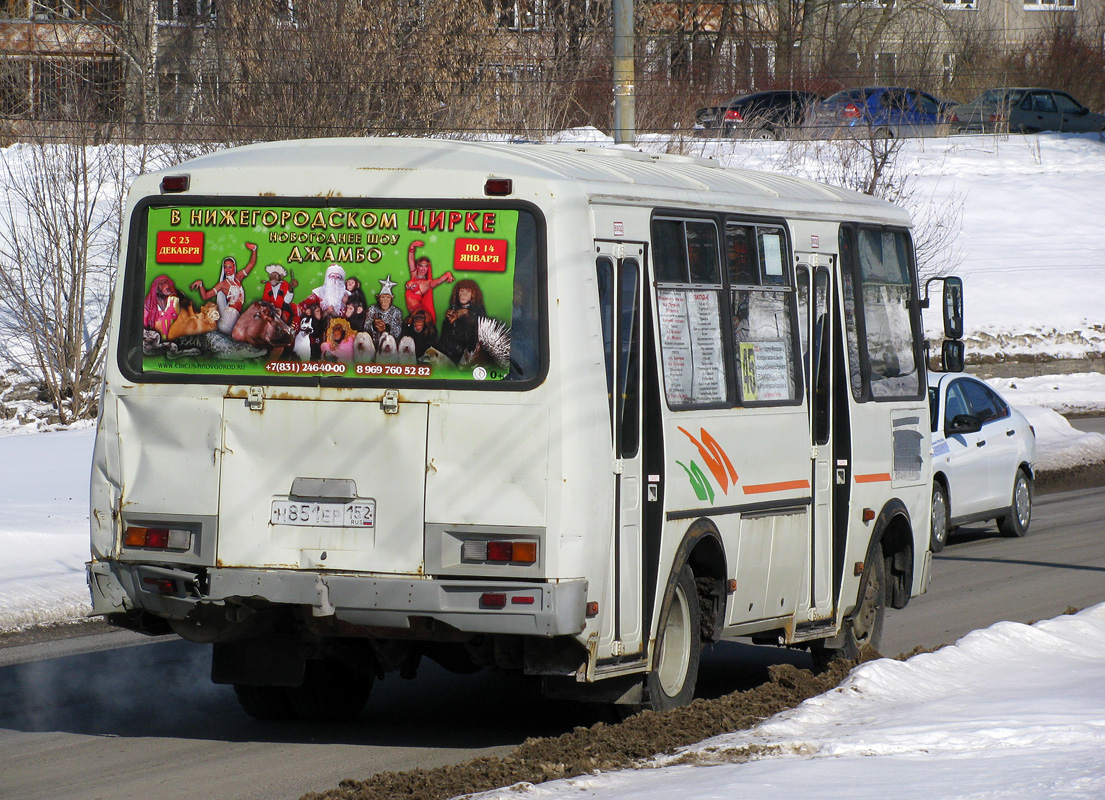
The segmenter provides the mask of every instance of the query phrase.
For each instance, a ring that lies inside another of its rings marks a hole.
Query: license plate
[[[274,500],[272,504],[271,524],[276,525],[370,528],[374,527],[376,505],[373,499],[345,503],[309,502]]]

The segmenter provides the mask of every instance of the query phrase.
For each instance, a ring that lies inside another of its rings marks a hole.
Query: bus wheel
[[[931,523],[930,548],[933,553],[939,553],[944,549],[949,531],[948,520],[948,500],[943,486],[938,482],[934,482],[931,507]]]
[[[324,721],[350,721],[359,716],[368,699],[373,681],[371,674],[355,672],[337,659],[308,660],[303,683],[299,686],[286,689],[289,701],[296,714],[302,719]]]
[[[824,672],[834,660],[858,660],[862,648],[867,647],[877,650],[880,644],[885,613],[886,583],[886,568],[881,552],[872,562],[859,605],[850,619],[846,620],[839,638],[844,642],[839,646],[831,647],[821,643],[815,644],[811,651],[816,672]]]
[[[1017,477],[1013,479],[1013,502],[1004,516],[998,518],[998,528],[1004,536],[1024,536],[1028,531],[1028,525],[1032,520],[1032,479],[1028,477],[1023,469],[1017,469]]]
[[[250,716],[256,719],[268,721],[279,720],[287,720],[295,718],[296,714],[292,707],[285,687],[279,686],[261,686],[234,684],[234,690],[238,701],[243,710]]]
[[[646,680],[647,707],[657,711],[686,705],[693,699],[701,651],[700,626],[700,609],[693,571],[685,564],[678,576],[662,615],[658,636],[654,666]]]

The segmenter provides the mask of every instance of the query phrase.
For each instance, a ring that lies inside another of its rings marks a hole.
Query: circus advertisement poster
[[[148,208],[141,309],[143,372],[234,377],[267,375],[502,380],[509,373],[518,211],[505,209],[395,208],[196,205]]]

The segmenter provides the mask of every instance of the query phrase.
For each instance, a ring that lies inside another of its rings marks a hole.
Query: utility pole
[[[634,0],[613,0],[613,67],[614,89],[614,139],[616,144],[633,144],[635,136],[634,11]]]

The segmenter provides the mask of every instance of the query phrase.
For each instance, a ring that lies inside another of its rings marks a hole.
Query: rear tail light
[[[461,558],[463,562],[471,563],[494,562],[499,563],[534,564],[537,560],[537,542],[531,541],[487,540],[470,540],[462,543]]]
[[[860,110],[854,103],[849,103],[842,109],[841,113],[842,117],[849,119],[858,119],[862,116]]]
[[[163,550],[185,551],[191,548],[192,540],[192,532],[188,530],[165,528],[155,528],[136,526],[127,526],[124,538],[124,546],[129,547]]]
[[[727,121],[741,121],[743,120],[742,116],[738,110],[734,109],[730,109],[726,111],[724,118]]]
[[[950,122],[956,122],[954,123],[960,122],[956,113],[953,112],[949,115],[948,120]]]
[[[505,608],[507,595],[505,593],[489,592],[481,594],[480,601],[480,607],[485,608],[498,609]]]
[[[148,577],[143,577],[142,582],[143,588],[148,591],[160,594],[176,594],[176,582],[170,578]]]

